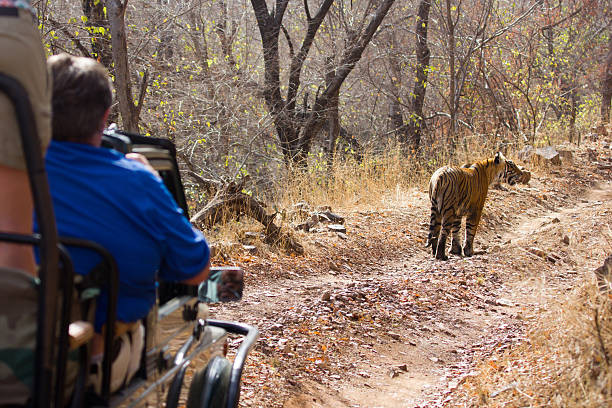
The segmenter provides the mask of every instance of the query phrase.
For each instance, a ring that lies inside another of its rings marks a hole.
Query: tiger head
[[[531,173],[525,169],[517,165],[512,161],[506,158],[505,162],[505,166],[504,170],[498,177],[498,182],[505,182],[510,185],[515,185],[516,183],[527,184],[531,177]]]
[[[502,180],[511,185],[515,185],[520,180],[522,176],[522,172],[514,162],[510,160],[506,160],[506,164],[505,169],[502,175]]]

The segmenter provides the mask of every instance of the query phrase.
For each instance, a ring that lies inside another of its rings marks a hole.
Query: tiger
[[[467,166],[457,167],[445,166],[436,170],[431,177],[429,185],[429,195],[431,203],[431,214],[427,246],[431,245],[433,255],[440,260],[447,260],[446,251],[446,241],[448,236],[452,231],[452,243],[450,253],[461,256],[462,252],[467,257],[474,255],[473,246],[474,236],[478,226],[490,184],[501,180],[513,185],[524,180],[523,172],[511,161],[506,159],[502,153],[498,152],[495,157],[483,160]],[[461,247],[459,233],[462,217],[466,217],[466,232],[464,248]]]

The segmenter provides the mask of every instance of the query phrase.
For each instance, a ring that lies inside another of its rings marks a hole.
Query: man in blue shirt
[[[61,54],[48,58],[53,80],[52,107],[52,141],[47,152],[46,166],[60,235],[92,240],[105,247],[115,258],[118,265],[120,280],[116,320],[127,323],[135,322],[145,317],[155,302],[156,275],[165,280],[197,285],[208,277],[210,250],[203,235],[190,224],[165,187],[162,181],[142,156],[128,155],[100,147],[112,100],[112,88],[108,73],[102,65],[92,59]],[[89,251],[69,248],[76,272],[80,274],[88,274],[100,260]],[[97,304],[95,329],[99,334],[105,322],[107,297],[103,294]],[[140,355],[142,336],[142,328],[131,334],[131,344],[125,353]],[[124,368],[118,368],[113,364],[113,388],[121,385]],[[101,335],[93,345],[94,361],[101,350]],[[127,371],[138,368],[138,360],[133,360]],[[140,337],[135,348],[133,337]],[[115,360],[126,360],[122,355]]]

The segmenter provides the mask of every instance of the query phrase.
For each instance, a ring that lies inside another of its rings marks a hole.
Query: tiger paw
[[[450,252],[450,253],[454,255],[461,256],[462,254],[462,250],[460,246],[458,245],[452,245]]]
[[[436,254],[436,259],[444,261],[447,261],[448,260],[448,256],[446,254],[442,253],[443,254]]]
[[[472,247],[466,247],[468,246],[464,247],[464,254],[466,257],[470,257],[474,255],[474,252]]]

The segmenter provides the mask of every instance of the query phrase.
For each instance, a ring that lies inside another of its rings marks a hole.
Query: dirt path
[[[474,364],[497,350],[509,347],[523,339],[525,322],[547,306],[549,299],[563,294],[578,279],[591,279],[589,273],[602,259],[609,245],[589,235],[595,226],[610,225],[612,210],[612,187],[609,174],[577,175],[573,168],[566,174],[538,177],[527,187],[491,192],[476,246],[481,253],[471,258],[452,257],[448,262],[436,262],[424,248],[427,199],[425,192],[414,191],[396,208],[360,214],[347,219],[350,242],[340,240],[333,234],[315,238],[312,250],[321,253],[317,261],[298,259],[250,259],[253,280],[247,282],[248,291],[241,304],[215,306],[211,312],[225,318],[247,321],[258,326],[263,334],[245,372],[241,406],[273,407],[392,407],[443,406],[454,390],[474,368]]]

